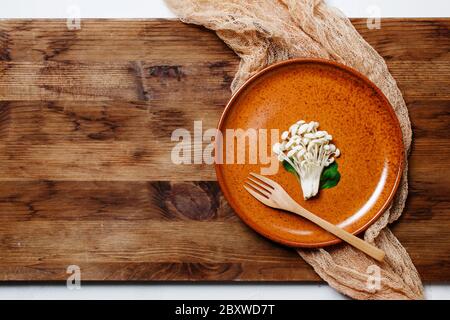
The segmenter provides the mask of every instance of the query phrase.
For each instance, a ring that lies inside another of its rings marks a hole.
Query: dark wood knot
[[[168,199],[173,205],[177,212],[190,219],[195,220],[207,220],[214,216],[213,206],[211,202],[212,200],[205,191],[197,185],[190,183],[178,183],[173,185]]]

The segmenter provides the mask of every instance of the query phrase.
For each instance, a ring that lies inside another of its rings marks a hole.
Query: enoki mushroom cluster
[[[278,157],[279,161],[286,161],[296,172],[300,182],[305,200],[312,198],[318,194],[321,175],[324,168],[335,162],[335,158],[340,156],[340,151],[335,145],[331,143],[333,137],[326,131],[320,131],[318,122],[312,121],[308,123],[303,120],[301,120],[291,126],[288,131],[283,132],[281,136],[282,142],[273,144],[273,151]]]

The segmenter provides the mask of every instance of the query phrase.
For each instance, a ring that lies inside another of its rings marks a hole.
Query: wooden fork
[[[385,254],[383,251],[346,231],[334,225],[301,207],[297,202],[293,200],[285,190],[277,183],[266,177],[253,173],[249,174],[254,177],[249,177],[244,187],[251,195],[264,204],[270,207],[287,211],[294,213],[312,222],[363,252],[378,261],[383,261]]]

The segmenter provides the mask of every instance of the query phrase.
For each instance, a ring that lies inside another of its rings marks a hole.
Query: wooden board
[[[216,182],[213,167],[206,165],[175,166],[170,160],[170,152],[175,143],[169,140],[175,128],[192,129],[194,120],[202,120],[204,128],[214,128],[230,95],[229,87],[239,60],[213,33],[202,28],[168,20],[82,20],[81,30],[69,31],[64,20],[0,20],[0,280],[65,280],[67,265],[80,265],[83,280],[181,280],[320,281],[314,271],[291,250],[275,244],[254,233],[239,220],[224,200]],[[410,162],[410,195],[403,217],[392,229],[410,253],[425,282],[450,281],[450,49],[450,19],[383,19],[380,30],[368,30],[364,19],[355,19],[354,24],[362,34],[385,58],[407,101],[414,129],[414,142]]]

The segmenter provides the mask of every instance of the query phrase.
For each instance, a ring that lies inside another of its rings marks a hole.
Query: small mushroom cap
[[[310,144],[323,144],[327,143],[327,140],[322,138],[317,138],[319,139],[315,139],[310,142]]]
[[[297,132],[299,127],[299,125],[297,124],[293,124],[295,125],[292,125],[289,129],[290,132],[293,137]]]
[[[293,139],[291,138],[286,144],[286,149],[288,149],[295,143],[295,139]]]
[[[317,137],[316,134],[317,133],[307,133],[303,135],[305,136],[303,137],[310,139],[315,139]]]
[[[326,136],[328,134],[324,131],[317,131],[315,134],[317,138],[321,138]]]
[[[335,152],[335,157],[339,157],[341,153],[340,151],[341,150],[337,148]]]
[[[280,143],[275,143],[272,148],[273,152],[278,155],[281,151],[280,148],[281,150],[280,146],[281,147]]]
[[[305,123],[306,124],[302,124],[299,128],[297,133],[300,135],[301,135],[307,131],[309,125]]]

